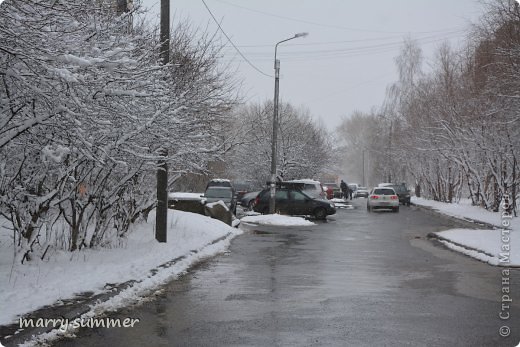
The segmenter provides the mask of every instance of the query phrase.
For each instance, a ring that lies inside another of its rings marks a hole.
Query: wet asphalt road
[[[119,312],[112,317],[137,317],[141,321],[133,328],[82,330],[78,338],[59,341],[56,346],[348,346],[515,346],[520,340],[520,312],[518,304],[512,309],[510,321],[499,320],[502,279],[500,270],[446,249],[425,238],[428,233],[461,226],[457,223],[412,207],[401,207],[401,213],[377,212],[367,213],[363,200],[356,200],[352,210],[340,210],[326,222],[310,228],[286,228],[282,230],[252,228],[234,240],[229,252],[198,265],[186,275],[166,286],[155,299],[140,306]],[[519,271],[511,271],[511,296],[520,303]],[[508,339],[499,336],[499,328],[505,324],[511,326],[512,334]]]

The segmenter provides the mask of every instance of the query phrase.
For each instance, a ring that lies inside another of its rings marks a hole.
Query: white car
[[[378,209],[390,209],[394,212],[399,212],[399,200],[398,196],[393,188],[389,187],[374,187],[368,197],[367,205],[367,209],[369,212]]]

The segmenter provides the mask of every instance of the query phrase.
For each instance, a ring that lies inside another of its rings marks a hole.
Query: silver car
[[[367,209],[369,212],[378,209],[390,209],[394,212],[399,212],[399,200],[398,196],[393,188],[389,187],[374,187],[368,197],[367,205]]]

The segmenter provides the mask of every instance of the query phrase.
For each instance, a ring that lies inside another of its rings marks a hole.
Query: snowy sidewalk
[[[64,310],[71,323],[76,317],[85,320],[96,317],[103,317],[105,312],[109,312],[144,300],[165,284],[179,276],[195,263],[226,250],[232,238],[241,233],[239,229],[233,228],[217,220],[196,214],[186,212],[169,210],[168,221],[168,243],[159,244],[154,237],[155,212],[150,213],[148,221],[135,225],[133,230],[119,247],[109,249],[83,250],[79,252],[72,252],[57,251],[45,261],[36,260],[32,263],[23,265],[12,263],[12,243],[9,239],[11,232],[0,222],[0,301],[2,305],[0,312],[0,322],[1,330],[0,343],[11,344],[24,341],[20,336],[28,333],[22,329],[12,330],[20,321],[21,316],[36,320],[40,318],[58,318]],[[63,332],[58,329],[39,329],[38,333],[49,331],[40,335],[39,339],[53,339]],[[69,324],[67,332],[72,333],[75,329]],[[46,312],[54,316],[38,316]],[[82,305],[83,307],[70,309],[75,306]],[[6,336],[7,330],[12,334]],[[43,310],[42,306],[50,306]]]
[[[510,220],[510,227],[506,229],[501,227],[502,219],[500,213],[487,211],[479,207],[471,206],[471,200],[462,200],[459,204],[452,203],[452,204],[412,197],[412,203],[419,206],[426,207],[448,216],[486,226],[488,230],[478,229],[453,229],[435,233],[435,236],[438,240],[449,248],[495,266],[514,267],[520,267],[520,218],[514,218]]]

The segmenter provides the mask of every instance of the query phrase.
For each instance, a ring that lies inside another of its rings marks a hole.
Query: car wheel
[[[393,210],[393,212],[398,213],[399,211],[399,205],[397,208],[396,206]]]
[[[326,219],[327,213],[325,209],[323,208],[317,208],[314,212],[315,219],[322,220]]]
[[[252,201],[249,201],[248,206],[247,206],[250,211],[253,211],[254,204],[254,200],[250,200]]]

